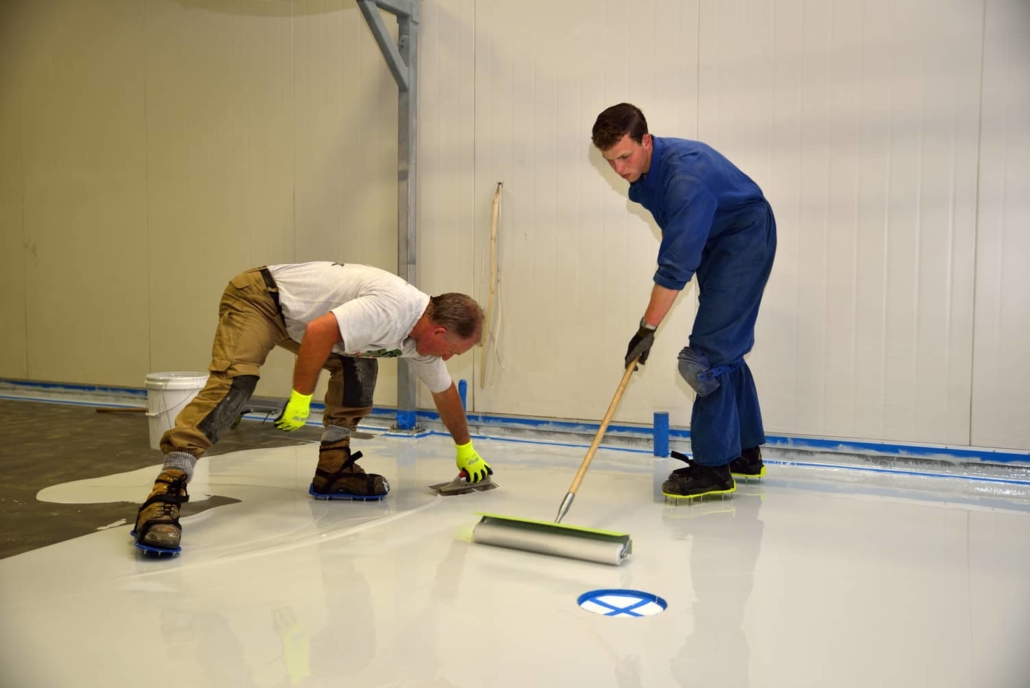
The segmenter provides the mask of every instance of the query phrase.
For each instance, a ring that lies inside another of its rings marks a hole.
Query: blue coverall
[[[682,290],[696,273],[699,290],[699,305],[689,342],[690,349],[707,354],[711,368],[740,363],[736,369],[718,376],[720,386],[711,394],[695,397],[691,421],[691,444],[694,461],[705,466],[725,465],[747,450],[766,442],[756,387],[750,371],[742,357],[752,349],[757,314],[775,257],[776,229],[772,210],[758,185],[709,145],[689,140],[653,137],[653,149],[649,172],[630,185],[629,198],[648,209],[663,232],[654,283],[672,290]]]

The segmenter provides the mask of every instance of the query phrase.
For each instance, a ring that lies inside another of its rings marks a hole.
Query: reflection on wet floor
[[[453,478],[453,448],[444,436],[416,440],[379,437],[362,443],[365,468],[387,476],[393,491],[384,503],[316,502],[306,494],[314,463],[312,444],[249,450],[202,459],[190,494],[224,503],[184,518],[183,554],[174,560],[146,560],[132,545],[128,523],[0,561],[3,618],[8,630],[1,660],[9,685],[82,686],[85,665],[92,685],[139,685],[149,675],[191,686],[579,686],[1028,686],[1030,663],[1022,648],[1030,626],[1030,505],[1018,499],[983,502],[966,494],[953,479],[909,484],[839,477],[839,471],[772,465],[765,481],[740,485],[732,499],[676,506],[655,498],[651,456],[601,449],[564,523],[633,533],[635,554],[619,568],[470,544],[477,511],[551,520],[582,458],[582,448],[477,440],[477,448],[492,460],[500,490],[439,497],[426,486]],[[140,502],[157,472],[154,467],[47,487],[37,497],[54,503]],[[576,600],[589,590],[626,588],[660,595],[669,605],[663,613],[641,618],[610,618],[581,610]]]

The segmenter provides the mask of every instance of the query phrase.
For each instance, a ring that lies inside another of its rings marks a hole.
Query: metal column
[[[358,5],[398,85],[398,275],[417,287],[416,214],[417,179],[416,158],[417,84],[417,42],[419,19],[419,0],[357,0]],[[400,430],[418,430],[415,420],[416,398],[416,380],[407,366],[398,362],[398,383],[396,428]],[[379,9],[396,15],[398,23],[398,39],[396,45],[386,27]]]

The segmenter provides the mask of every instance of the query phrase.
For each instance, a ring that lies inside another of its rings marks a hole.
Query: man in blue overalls
[[[592,140],[615,172],[630,183],[629,198],[649,209],[662,232],[652,295],[638,330],[629,343],[624,365],[646,362],[657,329],[680,292],[696,274],[700,300],[688,346],[678,355],[678,371],[696,392],[691,421],[692,461],[679,454],[688,466],[673,472],[662,486],[666,497],[691,498],[732,493],[735,489],[734,476],[759,478],[765,474],[759,446],[766,442],[757,393],[750,370],[742,358],[753,348],[756,317],[775,257],[776,233],[774,215],[759,186],[718,152],[701,142],[651,136],[643,113],[631,104],[621,103],[599,114],[592,131]]]

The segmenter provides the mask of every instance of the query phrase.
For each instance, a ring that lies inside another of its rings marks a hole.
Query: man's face
[[[439,356],[445,361],[456,355],[460,355],[470,350],[477,343],[475,338],[463,340],[453,336],[443,327],[435,327],[416,341],[416,350],[420,355]]]
[[[628,135],[624,135],[621,140],[602,154],[614,171],[621,177],[631,183],[636,182],[641,176],[649,171],[652,151],[652,138],[650,134],[645,134],[639,144]]]

